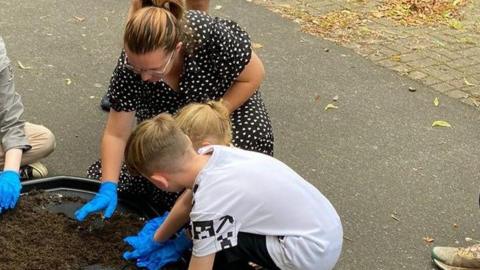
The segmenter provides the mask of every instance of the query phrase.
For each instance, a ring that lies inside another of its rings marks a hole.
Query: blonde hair
[[[185,12],[184,4],[182,0],[132,0],[129,12],[128,19],[125,29],[124,36],[124,44],[130,51],[136,54],[143,54],[151,52],[161,48],[169,51],[173,51],[178,43],[184,39],[185,34],[184,19],[183,19]]]
[[[221,101],[210,101],[206,103],[192,103],[182,108],[174,117],[178,125],[182,130],[191,140],[195,149],[200,148],[204,140],[208,138],[216,140],[211,142],[213,144],[227,145],[231,143],[232,137],[231,123],[228,110]]]
[[[179,164],[191,146],[190,141],[186,135],[180,129],[171,115],[166,113],[162,113],[152,119],[146,120],[139,124],[129,137],[125,150],[125,162],[129,171],[135,174],[140,174],[148,177],[154,170],[162,170],[175,171],[179,166]]]

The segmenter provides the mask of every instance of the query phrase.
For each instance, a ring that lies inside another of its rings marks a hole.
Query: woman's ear
[[[181,49],[183,45],[183,42],[178,42],[175,49],[178,51],[176,52],[180,52]]]
[[[149,178],[152,183],[157,187],[163,190],[167,190],[169,186],[169,184],[163,173],[159,172],[154,172]]]

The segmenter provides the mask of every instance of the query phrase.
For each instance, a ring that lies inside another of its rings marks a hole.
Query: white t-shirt
[[[282,269],[320,270],[333,268],[340,254],[343,234],[340,219],[331,203],[312,185],[283,163],[267,155],[223,146],[209,146],[198,150],[202,154],[212,152],[208,162],[198,175],[193,189],[194,193],[193,206],[190,216],[193,240],[193,255],[198,256],[205,256],[237,245],[237,232],[245,232],[267,236],[267,249],[277,266]]]

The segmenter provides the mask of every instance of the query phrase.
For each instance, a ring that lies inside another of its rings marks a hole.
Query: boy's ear
[[[201,146],[203,147],[211,145],[212,144],[208,141],[204,140],[203,142],[202,140]]]
[[[163,173],[156,171],[158,172],[155,172],[149,177],[154,185],[161,189],[165,189],[164,190],[168,189],[169,184]]]

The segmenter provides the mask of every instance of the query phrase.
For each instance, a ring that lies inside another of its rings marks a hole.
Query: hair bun
[[[151,3],[151,5],[160,8],[167,10],[178,20],[179,20],[183,17],[185,10],[184,5],[184,1],[182,0],[146,0],[146,1]]]

